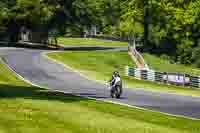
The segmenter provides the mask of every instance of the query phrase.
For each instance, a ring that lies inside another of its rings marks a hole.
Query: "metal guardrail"
[[[181,86],[187,86],[196,88],[200,88],[200,77],[186,74],[174,73],[161,72],[152,70],[144,69],[144,70],[136,68],[131,68],[133,67],[126,66],[125,70],[126,76],[136,77],[134,78],[144,80],[150,81],[157,82],[161,83],[170,84]]]
[[[195,87],[199,87],[200,89],[200,77],[192,76],[190,78],[191,81],[190,86]]]

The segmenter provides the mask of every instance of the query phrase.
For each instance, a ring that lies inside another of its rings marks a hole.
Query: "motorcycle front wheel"
[[[116,98],[120,98],[121,94],[122,94],[122,90],[120,86],[116,86],[116,90],[115,95]]]
[[[111,97],[114,98],[115,98],[115,89],[113,87],[110,92]]]

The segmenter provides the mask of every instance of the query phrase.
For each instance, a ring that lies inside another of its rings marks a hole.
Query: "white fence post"
[[[199,89],[200,87],[200,76],[198,79],[199,85]]]
[[[155,71],[151,70],[148,70],[147,73],[147,79],[150,81],[155,81]]]
[[[141,79],[141,70],[139,69],[135,69],[135,77],[139,79]]]

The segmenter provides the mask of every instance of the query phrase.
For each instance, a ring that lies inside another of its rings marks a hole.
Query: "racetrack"
[[[27,79],[33,83],[38,85],[47,87],[51,89],[56,90],[62,91],[76,95],[84,96],[98,99],[112,101],[144,108],[171,114],[183,116],[200,119],[200,97],[180,96],[180,95],[160,93],[154,92],[138,89],[125,89],[121,99],[114,99],[110,98],[109,93],[108,86],[94,81],[89,80],[75,72],[44,57],[42,54],[46,50],[37,50],[18,48],[19,49],[14,48],[10,49],[4,48],[0,50],[0,55],[4,58],[6,62],[13,70],[26,79]],[[116,49],[108,49],[100,48],[97,50],[118,50]],[[75,49],[75,51],[79,48],[66,48],[66,50],[71,50]],[[84,50],[88,50],[86,47]],[[88,49],[92,51],[92,48]],[[78,49],[81,50],[81,48]]]

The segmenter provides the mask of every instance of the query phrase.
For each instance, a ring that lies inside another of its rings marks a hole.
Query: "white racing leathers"
[[[121,81],[121,78],[119,77],[115,77],[112,81],[112,87],[115,87],[116,84]]]

